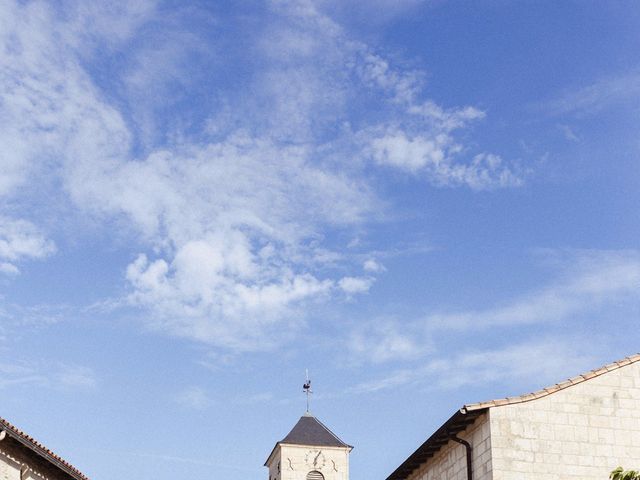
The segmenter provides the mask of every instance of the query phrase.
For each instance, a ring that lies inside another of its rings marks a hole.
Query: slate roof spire
[[[277,450],[280,445],[293,445],[313,447],[337,447],[346,448],[350,452],[354,447],[345,443],[309,412],[306,412],[298,421],[293,428],[281,441],[277,442],[266,461],[264,466],[268,466],[269,461]]]
[[[342,447],[353,448],[341,440],[323,424],[309,412],[306,412],[299,420],[290,432],[278,443],[287,444],[304,445],[313,446]]]

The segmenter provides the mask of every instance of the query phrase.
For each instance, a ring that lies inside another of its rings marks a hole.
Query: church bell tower
[[[345,443],[307,411],[283,440],[277,442],[265,463],[269,470],[268,480],[349,480],[349,454],[353,447]]]

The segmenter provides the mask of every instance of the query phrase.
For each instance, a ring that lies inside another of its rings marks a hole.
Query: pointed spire
[[[278,443],[312,446],[320,446],[351,447],[338,438],[335,434],[311,414],[307,411],[300,419],[286,437]]]

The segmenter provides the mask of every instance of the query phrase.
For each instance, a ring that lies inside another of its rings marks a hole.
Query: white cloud
[[[195,145],[153,152],[143,161],[132,161],[130,154],[131,135],[120,114],[106,103],[73,56],[71,47],[54,41],[57,25],[52,13],[43,8],[33,19],[13,21],[3,42],[20,44],[5,60],[13,76],[3,82],[7,100],[4,111],[12,138],[19,138],[27,150],[19,161],[28,165],[37,154],[54,153],[61,161],[61,173],[67,189],[78,206],[102,216],[126,216],[160,254],[151,262],[143,255],[127,269],[127,278],[133,288],[130,301],[153,312],[152,325],[174,334],[235,348],[255,348],[263,339],[263,329],[294,314],[291,308],[304,300],[322,297],[332,288],[333,280],[317,278],[300,262],[309,250],[308,241],[323,224],[338,228],[361,221],[374,201],[366,186],[356,179],[312,165],[310,148],[294,146],[284,146],[240,132],[219,143]],[[2,247],[4,257],[41,256],[53,248],[26,223],[4,223],[5,230],[12,227]],[[15,16],[22,17],[16,7]],[[20,225],[22,234],[15,234]]]
[[[363,264],[363,269],[368,272],[375,273],[383,272],[387,269],[380,263],[374,259],[369,259],[365,260]]]
[[[427,101],[421,104],[414,104],[413,102],[409,104],[408,112],[422,117],[438,125],[439,129],[445,132],[449,132],[466,126],[471,121],[482,119],[486,117],[485,112],[469,106],[461,108],[446,110],[436,104],[432,101]]]
[[[412,139],[407,137],[404,132],[390,132],[372,141],[372,156],[377,163],[397,167],[415,173],[429,165],[433,166],[434,172],[446,180],[448,177],[449,165],[444,165],[448,156],[447,152],[451,139],[446,136],[431,138],[416,137]]]
[[[521,186],[524,182],[524,173],[493,153],[479,153],[466,160],[466,148],[456,140],[455,131],[467,128],[470,123],[485,118],[485,113],[471,106],[447,109],[430,100],[424,100],[424,71],[398,68],[364,44],[351,39],[339,25],[317,11],[311,2],[277,2],[287,21],[269,32],[266,50],[276,59],[279,68],[269,71],[267,77],[260,77],[261,90],[277,108],[268,114],[271,120],[276,119],[278,134],[293,135],[299,138],[312,138],[340,120],[348,106],[349,99],[365,97],[376,102],[376,109],[383,113],[383,120],[375,125],[359,120],[355,123],[367,125],[354,131],[348,142],[355,142],[359,156],[350,151],[337,154],[354,156],[413,174],[424,173],[425,178],[436,186],[468,186],[477,190]],[[353,80],[345,72],[357,77],[365,88],[348,83]]]
[[[344,292],[350,295],[358,293],[364,293],[369,291],[375,281],[375,279],[371,277],[344,277],[338,281],[338,285]]]
[[[410,113],[418,113],[413,111],[413,104],[416,98],[420,95],[423,84],[424,73],[416,70],[404,71],[392,68],[388,61],[371,51],[367,46],[360,44],[354,44],[356,54],[360,60],[356,65],[356,70],[365,84],[376,87],[389,94],[392,101],[403,106],[408,105]]]
[[[372,52],[365,45],[358,45],[355,49],[361,61],[357,68],[363,81],[380,89],[390,95],[389,100],[402,114],[396,111],[392,121],[361,130],[356,135],[363,148],[363,155],[370,158],[379,165],[392,167],[415,175],[419,173],[436,186],[466,186],[478,190],[521,186],[524,182],[524,172],[519,171],[496,154],[488,153],[475,154],[469,162],[462,158],[466,148],[456,140],[455,131],[469,127],[469,123],[485,118],[485,113],[471,106],[449,109],[445,109],[431,100],[420,100],[423,90],[423,74],[419,71],[402,71],[392,68],[387,61]]]
[[[60,184],[77,208],[103,222],[124,221],[146,246],[127,270],[130,304],[149,312],[148,324],[164,332],[238,350],[258,348],[272,339],[267,333],[278,326],[299,324],[301,305],[325,299],[339,289],[349,294],[368,292],[375,278],[349,275],[339,279],[322,269],[342,258],[323,249],[320,238],[328,232],[353,228],[374,217],[380,203],[363,175],[363,151],[379,163],[412,172],[422,172],[435,185],[466,185],[477,189],[516,185],[518,179],[498,156],[481,153],[465,164],[452,159],[461,149],[451,133],[484,115],[472,107],[445,109],[423,98],[422,72],[396,68],[365,45],[354,41],[334,21],[318,12],[310,1],[273,2],[269,25],[248,43],[250,52],[263,60],[247,80],[252,95],[228,95],[222,122],[213,111],[203,133],[164,131],[162,147],[152,142],[140,149],[144,112],[127,117],[116,105],[133,101],[148,85],[149,77],[139,75],[145,64],[136,60],[120,79],[128,89],[102,92],[85,68],[97,51],[116,52],[147,22],[157,21],[152,3],[133,6],[118,3],[106,10],[70,3],[61,16],[44,3],[6,3],[0,13],[0,41],[6,53],[0,59],[0,66],[7,74],[0,79],[0,142],[8,146],[0,154],[8,173],[0,183],[0,194],[19,196],[27,178],[54,178],[51,183]],[[15,272],[14,258],[42,258],[55,248],[32,224],[19,223],[26,234],[5,241],[2,271]],[[380,104],[383,127],[352,114],[352,97]],[[182,52],[172,50],[166,78],[189,74],[187,67],[176,63]],[[154,95],[149,95],[148,115],[157,106]],[[164,68],[156,56],[151,62],[155,70]]]
[[[1,262],[0,265],[0,273],[3,273],[9,275],[15,275],[20,273],[20,270],[14,265],[10,263],[6,262]]]
[[[126,215],[159,251],[154,260],[142,255],[128,267],[127,278],[133,289],[130,301],[154,312],[153,326],[172,333],[230,348],[253,348],[270,341],[265,331],[279,321],[299,319],[295,306],[309,300],[320,299],[329,293],[334,283],[331,278],[321,278],[312,272],[305,258],[318,259],[311,241],[321,226],[340,228],[359,222],[374,202],[366,187],[357,181],[314,167],[307,161],[305,149],[275,146],[272,142],[239,135],[224,142],[182,152],[160,152],[153,154],[145,161],[111,163],[108,171],[99,170],[101,165],[94,163],[94,169],[72,177],[69,186],[76,200],[97,213]]]
[[[179,251],[176,258],[180,263],[170,265],[162,259],[150,262],[142,255],[127,269],[127,277],[134,289],[129,299],[135,304],[149,308],[155,314],[151,321],[153,326],[169,333],[239,350],[260,348],[269,345],[273,339],[268,333],[271,327],[289,317],[290,327],[294,326],[293,321],[302,315],[294,309],[296,304],[328,294],[332,286],[331,280],[320,280],[309,274],[295,274],[285,268],[277,273],[264,270],[245,280],[227,271],[214,269],[210,258],[194,256],[187,260],[181,259],[183,252]],[[210,245],[211,250],[215,250],[216,245]],[[208,267],[200,268],[208,263]]]
[[[475,155],[470,163],[456,163],[454,156],[462,149],[447,132],[426,137],[422,135],[411,137],[401,130],[395,130],[378,137],[374,137],[371,141],[371,155],[378,164],[392,166],[409,172],[413,174],[425,173],[428,180],[432,183],[439,186],[453,186],[466,185],[475,190],[483,190],[497,188],[519,186],[523,184],[523,177],[518,174],[497,155],[485,153]]]
[[[41,233],[36,226],[25,220],[17,220],[2,216],[0,216],[0,272],[12,274],[18,274],[19,270],[15,262],[25,259],[36,259],[43,258],[55,252],[55,244]]]

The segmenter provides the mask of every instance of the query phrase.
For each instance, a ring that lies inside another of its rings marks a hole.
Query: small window
[[[324,480],[324,477],[321,472],[317,471],[312,471],[308,473],[306,477],[306,480]]]

